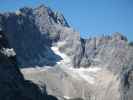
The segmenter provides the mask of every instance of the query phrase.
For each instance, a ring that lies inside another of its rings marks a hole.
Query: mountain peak
[[[44,9],[48,8],[46,5],[42,4],[39,5],[39,6],[34,9]]]
[[[68,27],[69,27],[69,26],[64,16],[62,16],[64,15],[57,11],[54,11],[48,7],[43,4],[39,6],[34,9],[36,11],[41,15],[47,14],[47,15],[50,19],[51,22],[54,23]]]

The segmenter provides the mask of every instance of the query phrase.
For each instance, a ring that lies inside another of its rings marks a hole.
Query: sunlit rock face
[[[127,38],[120,33],[116,32],[110,36],[104,35],[99,37],[95,37],[86,39],[80,37],[80,33],[71,28],[65,19],[63,15],[58,12],[54,12],[49,8],[43,5],[36,8],[30,8],[26,7],[21,9],[15,13],[6,13],[0,14],[0,30],[4,31],[10,45],[10,49],[2,49],[2,54],[6,53],[8,56],[11,51],[13,55],[12,48],[15,52],[16,59],[21,67],[21,71],[26,79],[30,80],[34,83],[43,91],[44,91],[43,87],[46,83],[48,93],[55,96],[60,100],[132,100],[133,86],[132,82],[133,74],[132,76],[133,60],[133,45],[129,44]]]

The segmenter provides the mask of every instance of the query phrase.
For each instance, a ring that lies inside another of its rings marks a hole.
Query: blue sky
[[[53,9],[57,10],[64,14],[65,17],[68,21],[70,25],[78,31],[80,32],[82,37],[93,36],[95,36],[105,34],[110,34],[116,32],[120,32],[127,36],[131,42],[131,39],[133,42],[133,0],[0,0],[0,11],[13,11],[21,7],[26,6],[32,6],[34,7],[43,3],[52,8]]]

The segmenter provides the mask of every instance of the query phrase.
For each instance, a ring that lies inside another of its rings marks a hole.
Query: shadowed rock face
[[[28,66],[33,66],[37,65],[41,66],[46,65],[53,65],[57,62],[55,61],[61,60],[61,58],[53,53],[51,49],[50,50],[51,41],[52,40],[48,39],[48,30],[51,24],[53,24],[54,23],[49,20],[54,20],[58,22],[59,24],[58,20],[64,20],[62,19],[54,19],[59,16],[57,13],[56,17],[53,13],[53,17],[55,17],[52,19],[49,19],[49,17],[52,18],[50,14],[52,13],[50,9],[41,6],[37,8],[33,10],[34,9],[26,8],[20,9],[20,15],[18,15],[14,13],[7,13],[3,15],[1,15],[2,30],[8,34],[5,34],[9,40],[10,45],[14,48],[17,54],[17,59],[20,64],[27,67]],[[63,22],[59,23],[61,24],[62,23],[63,25]],[[29,58],[33,58],[32,60]],[[28,59],[28,63],[27,61]]]
[[[46,92],[46,91],[41,91],[38,86],[33,83],[30,81],[24,79],[22,74],[21,74],[17,64],[16,57],[15,55],[11,55],[14,53],[8,50],[11,50],[6,37],[5,36],[1,30],[0,33],[0,91],[0,100],[57,100],[56,98],[52,96],[48,96]],[[7,55],[8,53],[8,57]],[[10,57],[9,55],[10,53]],[[45,88],[43,89],[45,90]],[[6,49],[3,49],[4,48]],[[6,51],[7,50],[9,51]]]
[[[14,90],[10,90],[16,92],[8,98],[12,98],[18,90],[20,93],[19,97],[23,98],[28,97],[24,100],[43,100],[39,97],[47,99],[52,96],[47,96],[46,92],[43,93],[42,91],[46,91],[43,87],[45,83],[47,86],[48,93],[57,96],[61,100],[68,99],[73,100],[82,98],[85,100],[132,100],[133,86],[132,82],[133,76],[133,47],[131,43],[129,44],[126,37],[119,33],[115,33],[111,36],[104,36],[85,39],[81,38],[79,33],[72,29],[67,22],[62,14],[53,11],[47,7],[43,5],[36,8],[28,8],[26,7],[21,9],[15,13],[8,13],[0,14],[0,30],[4,31],[3,35],[8,38],[1,38],[0,45],[4,45],[4,48],[9,48],[9,46],[15,50],[16,54],[16,58],[11,58],[11,59],[2,54],[11,55],[5,52],[11,52],[11,50],[1,48],[1,65],[4,61],[12,64],[9,66],[17,66],[18,64],[28,69],[21,70],[25,78],[35,83],[35,85],[29,81],[25,81],[23,77],[17,68],[13,69],[9,69],[10,74],[3,71],[3,67],[1,70],[5,73],[0,74],[3,76],[14,74],[13,79],[18,80],[15,85],[21,89]],[[41,68],[28,68],[26,67],[34,67],[39,65]],[[30,91],[34,91],[33,96],[29,93],[33,93]],[[19,73],[18,77],[14,73]],[[49,66],[54,68],[47,68]],[[27,92],[23,94],[26,89]],[[8,40],[9,44],[7,43],[6,40]],[[8,66],[5,63],[4,66]],[[46,68],[43,69],[44,65]],[[14,80],[12,80],[14,84]]]

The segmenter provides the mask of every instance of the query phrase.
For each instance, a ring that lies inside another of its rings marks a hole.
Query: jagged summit
[[[57,61],[61,60],[62,58],[55,54],[54,53],[51,49],[52,45],[57,43],[58,42],[65,42],[65,44],[64,45],[60,47],[60,50],[69,56],[72,62],[69,63],[71,63],[76,67],[85,66],[89,66],[91,61],[92,64],[93,59],[98,53],[101,47],[109,47],[109,45],[118,45],[121,41],[121,44],[126,44],[127,38],[121,34],[120,33],[116,33],[111,36],[107,36],[97,37],[89,39],[81,39],[80,34],[80,33],[74,31],[68,24],[63,15],[58,12],[54,12],[49,8],[44,5],[40,5],[39,7],[33,8],[25,7],[20,9],[18,13],[13,13],[1,14],[0,17],[0,27],[6,34],[5,34],[8,38],[10,42],[10,44],[15,50],[17,54],[18,61],[20,62],[22,66],[32,66],[55,65]],[[29,60],[29,62],[26,61]]]
[[[62,14],[57,11],[53,11],[48,7],[47,7],[43,4],[35,8],[24,7],[24,8],[19,9],[20,12],[18,13],[24,14],[28,14],[28,15],[32,14],[36,16],[37,14],[40,18],[42,16],[45,17],[43,16],[48,17],[50,18],[48,19],[51,25],[52,24],[59,24],[63,26],[69,27],[69,26],[66,20],[63,15],[64,14]]]
[[[61,58],[54,54],[50,48],[51,43],[52,39],[55,40],[60,35],[56,32],[60,30],[57,28],[67,27],[65,28],[69,27],[63,15],[59,13],[55,12],[53,12],[50,8],[46,7],[43,5],[42,5],[38,7],[33,9],[28,7],[21,8],[17,14],[15,13],[5,13],[0,15],[0,26],[2,30],[6,33],[5,35],[9,38],[10,44],[15,50],[17,54],[18,58],[18,61],[24,66],[33,66],[37,65],[41,66],[44,65],[48,65],[55,64],[55,61]],[[30,61],[30,57],[34,58]],[[26,61],[26,59],[29,59],[29,62]],[[45,53],[48,51],[50,53]],[[25,45],[26,43],[27,45],[27,46]],[[34,46],[33,44],[34,42]],[[22,56],[23,54],[23,58]]]

